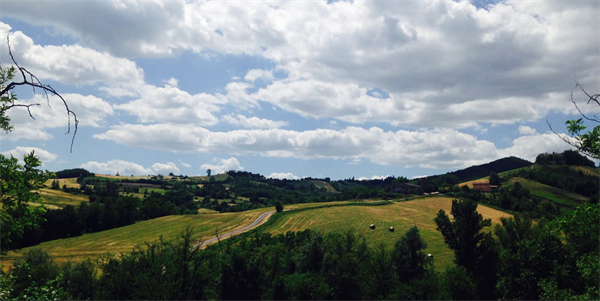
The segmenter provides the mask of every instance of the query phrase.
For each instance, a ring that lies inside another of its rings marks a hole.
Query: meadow
[[[570,192],[554,187],[533,181],[522,178],[512,178],[510,181],[510,185],[512,185],[518,181],[523,187],[528,189],[532,195],[540,197],[561,205],[567,206],[573,208],[590,199],[577,193]]]
[[[453,265],[454,254],[444,242],[441,234],[437,231],[434,220],[439,210],[444,209],[449,215],[451,208],[451,198],[445,197],[428,197],[405,202],[400,202],[382,206],[367,206],[363,207],[349,206],[322,208],[297,212],[290,211],[259,230],[275,234],[280,234],[289,231],[300,231],[306,229],[318,230],[323,233],[341,233],[352,228],[357,234],[365,237],[367,243],[372,246],[378,243],[383,243],[390,248],[411,226],[416,225],[419,229],[421,235],[428,244],[426,252],[434,255],[436,268],[443,269]],[[510,214],[480,205],[477,211],[486,218],[491,218],[493,224],[500,224],[500,217],[510,217]],[[370,223],[376,225],[375,231],[369,228]],[[389,227],[394,227],[394,232],[389,232]]]
[[[157,241],[161,235],[166,240],[174,240],[188,225],[194,228],[193,240],[199,242],[216,236],[217,232],[221,234],[239,229],[251,223],[263,213],[274,209],[272,206],[248,211],[232,213],[220,213],[210,210],[203,210],[199,215],[174,215],[138,222],[132,225],[84,235],[80,236],[44,242],[36,246],[10,252],[0,260],[0,264],[7,266],[16,258],[21,256],[26,251],[37,247],[45,250],[54,257],[56,262],[61,263],[71,260],[77,262],[89,258],[96,260],[108,253],[116,255],[125,252],[129,252],[137,245],[142,246],[146,242]],[[287,210],[345,204],[349,202],[332,202],[330,203],[319,203],[297,204],[286,206]]]

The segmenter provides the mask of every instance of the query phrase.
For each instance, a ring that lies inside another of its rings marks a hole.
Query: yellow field
[[[454,257],[453,253],[443,241],[443,237],[436,229],[434,219],[441,208],[450,214],[452,198],[442,197],[430,197],[410,201],[381,206],[370,206],[360,207],[356,206],[334,207],[291,213],[281,218],[262,231],[279,234],[289,231],[299,231],[307,229],[313,229],[325,233],[335,232],[340,233],[353,228],[358,235],[363,235],[371,246],[380,241],[391,247],[400,238],[409,227],[416,225],[419,229],[421,235],[428,244],[427,252],[434,255],[436,267],[443,269],[451,265]],[[477,211],[486,218],[491,218],[494,224],[500,224],[500,217],[510,217],[510,214],[487,207],[479,205]],[[376,225],[375,231],[369,228],[370,223]],[[389,227],[394,227],[396,232],[389,232]]]
[[[476,179],[478,180],[469,181],[458,184],[459,187],[465,186],[465,185],[472,189],[473,187],[473,182],[481,182],[490,178],[488,177],[483,177],[485,178]]]
[[[42,188],[38,191],[43,200],[47,208],[51,209],[62,208],[68,205],[78,206],[82,202],[89,202],[89,197],[85,195],[76,195],[68,193],[58,190],[54,190],[46,188]]]
[[[69,188],[79,188],[81,184],[77,183],[77,178],[64,178],[62,179],[50,179],[45,182],[44,185],[49,188],[51,187],[52,183],[54,180],[58,180],[59,182],[60,188],[62,188],[64,184],[65,185]]]

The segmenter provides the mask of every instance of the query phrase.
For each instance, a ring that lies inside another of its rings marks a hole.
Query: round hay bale
[[[392,232],[394,232],[394,228],[393,227],[389,227],[389,231]]]
[[[431,254],[426,255],[429,257],[427,258],[432,258],[432,260],[434,256]]]
[[[374,224],[371,224],[370,227],[370,229],[375,229],[376,228]]]

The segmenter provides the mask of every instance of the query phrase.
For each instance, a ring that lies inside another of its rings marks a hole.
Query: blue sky
[[[98,173],[203,175],[209,167],[213,173],[232,169],[256,172],[273,177],[375,178],[390,175],[412,177],[439,174],[512,155],[533,161],[540,152],[561,151],[569,147],[548,129],[547,120],[560,132],[564,132],[564,120],[578,116],[568,100],[577,80],[589,91],[599,91],[600,42],[597,1],[311,1],[3,1],[0,5],[0,37],[9,34],[16,61],[62,94],[81,121],[71,154],[64,107],[53,98],[48,106],[42,96],[24,88],[15,91],[23,103],[42,102],[32,111],[36,121],[20,110],[9,111],[16,130],[0,134],[0,152],[17,156],[34,149],[49,170],[82,167]],[[0,43],[0,60],[3,67],[12,64],[5,43]],[[574,93],[576,100],[584,101],[582,93]],[[583,105],[588,113],[598,112]]]

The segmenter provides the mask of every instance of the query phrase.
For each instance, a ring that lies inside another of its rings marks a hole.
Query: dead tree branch
[[[27,108],[30,117],[35,120],[34,116],[32,115],[31,108],[33,106],[39,106],[39,103],[31,104],[21,104],[15,103],[15,98],[11,92],[15,87],[22,86],[28,86],[32,87],[33,93],[36,94],[36,88],[42,90],[46,98],[48,107],[50,104],[50,96],[56,96],[61,100],[66,110],[68,123],[66,135],[67,134],[71,133],[71,118],[73,118],[74,127],[72,141],[71,140],[70,152],[72,152],[75,137],[77,133],[79,120],[77,118],[76,114],[70,109],[66,100],[62,96],[62,95],[49,85],[44,84],[32,73],[25,68],[19,65],[15,59],[12,52],[10,42],[10,32],[7,36],[7,42],[9,54],[12,61],[22,76],[23,80],[19,82],[11,82],[4,87],[0,92],[0,96],[7,96],[11,101],[11,105],[0,107],[0,113],[4,114],[9,110],[16,107],[23,107]]]

